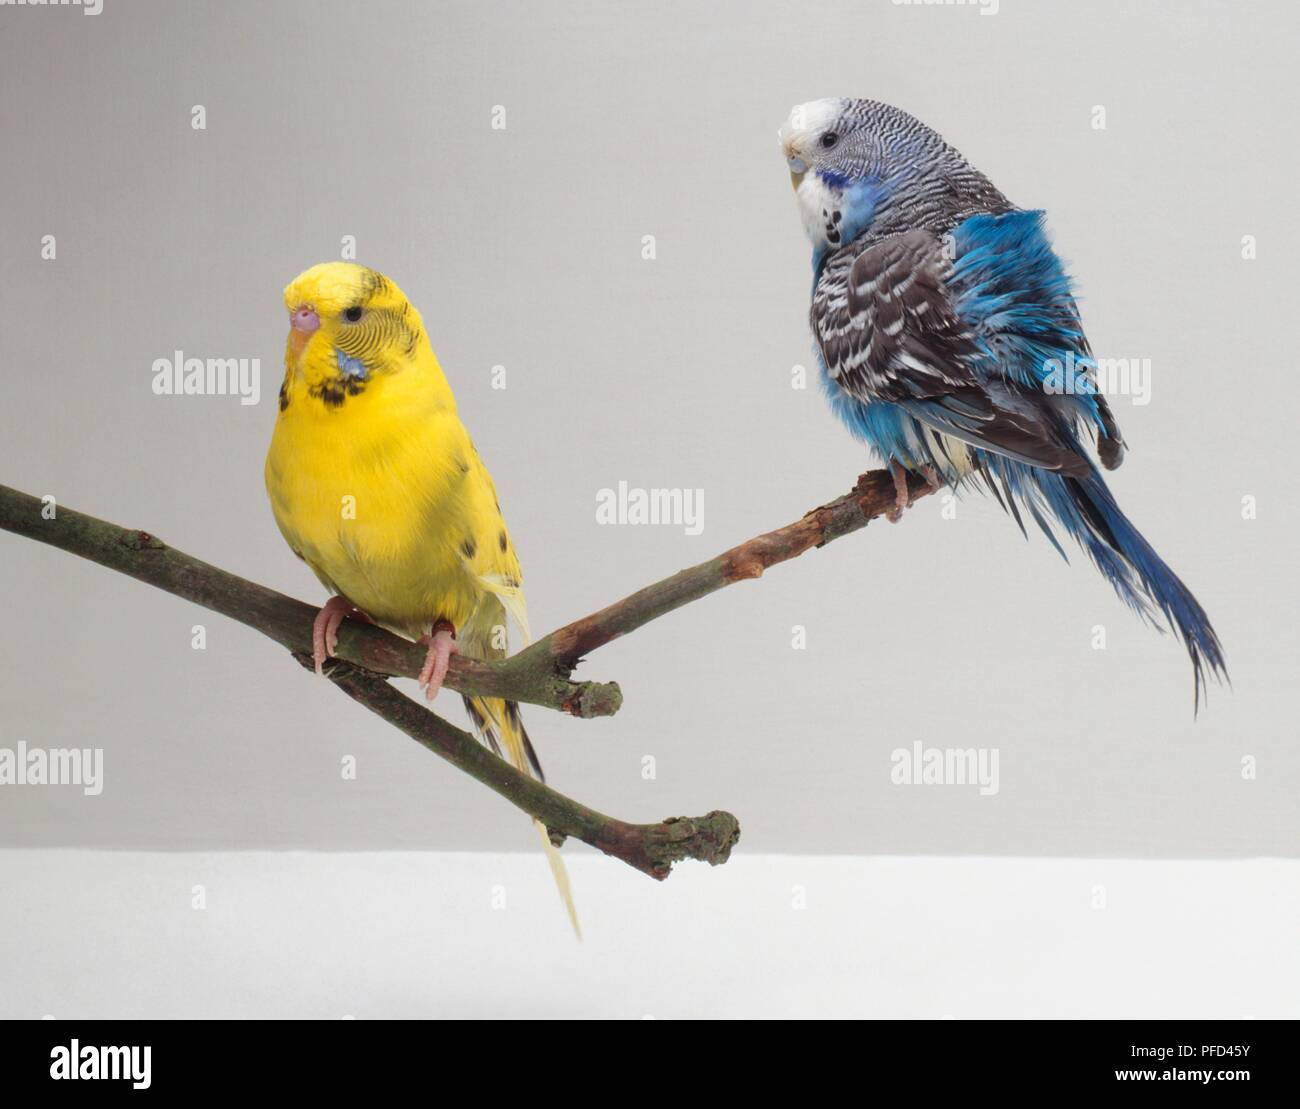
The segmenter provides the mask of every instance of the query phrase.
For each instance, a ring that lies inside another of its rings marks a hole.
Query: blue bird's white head
[[[963,213],[1006,210],[1011,206],[992,184],[936,132],[903,110],[871,99],[825,98],[796,106],[778,133],[807,233],[814,246],[814,261],[859,237],[868,228],[888,232],[913,228],[951,226],[950,217]]]

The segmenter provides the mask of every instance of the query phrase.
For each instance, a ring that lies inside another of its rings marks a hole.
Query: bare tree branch
[[[170,546],[148,532],[125,528],[58,505],[51,520],[44,517],[42,500],[0,484],[0,527],[72,553],[218,612],[258,630],[290,650],[311,652],[310,630],[317,608],[199,560]],[[570,682],[534,663],[486,662],[453,655],[445,684],[461,693],[530,702],[581,716],[612,715],[622,702],[616,683]],[[426,653],[423,647],[371,625],[349,620],[340,628],[338,657],[368,670],[392,676],[417,678]]]
[[[732,814],[717,810],[698,818],[670,818],[657,824],[631,824],[588,808],[514,768],[475,739],[395,689],[385,678],[335,661],[326,668],[327,676],[345,693],[475,779],[502,795],[548,828],[553,837],[573,836],[659,880],[666,878],[675,862],[690,858],[718,865],[726,861],[739,836],[739,823]],[[314,665],[310,655],[294,655],[309,670]]]
[[[862,474],[851,492],[804,515],[799,521],[749,540],[712,559],[646,587],[597,612],[556,630],[517,654],[509,661],[522,668],[567,679],[583,656],[657,618],[734,583],[759,578],[767,569],[859,529],[894,506],[897,501],[893,479],[888,471],[880,470]],[[908,489],[912,502],[935,490],[919,477],[908,476]]]
[[[367,625],[354,623],[340,635],[340,654],[346,661],[333,660],[326,672],[335,685],[424,746],[495,791],[546,826],[554,836],[577,838],[657,879],[665,879],[676,861],[691,858],[717,865],[726,861],[739,835],[739,824],[733,815],[719,810],[698,818],[671,818],[655,824],[630,824],[583,806],[511,766],[473,738],[390,686],[386,675],[417,676],[424,651],[418,646]],[[253,627],[290,649],[296,658],[310,669],[310,631],[314,608],[177,551],[144,531],[130,530],[60,506],[46,519],[41,500],[0,484],[0,528],[50,544],[187,599]],[[518,698],[515,675],[524,671],[500,664],[473,663],[457,668],[455,687],[462,691]],[[618,696],[616,686],[556,681],[544,693],[573,698]]]
[[[585,717],[614,715],[622,703],[618,684],[569,680],[581,657],[665,614],[731,584],[761,576],[766,569],[865,526],[895,503],[894,485],[887,471],[864,473],[850,493],[812,511],[794,523],[746,541],[719,556],[649,586],[593,614],[565,626],[505,660],[490,663],[453,655],[445,685],[464,694],[504,697]],[[73,553],[245,623],[293,651],[308,652],[314,607],[185,554],[146,532],[122,527],[58,505],[54,519],[43,518],[42,500],[0,484],[0,527]],[[374,626],[347,619],[339,631],[338,657],[374,673],[416,678],[424,661],[424,648]],[[922,480],[909,477],[909,490],[914,500],[932,491]]]
[[[584,717],[614,714],[622,702],[616,683],[571,682],[571,673],[585,655],[663,615],[733,583],[759,577],[768,568],[865,526],[895,504],[894,479],[884,470],[863,475],[850,493],[814,510],[792,524],[749,540],[717,557],[654,584],[554,632],[506,660],[491,663],[454,656],[445,684],[461,693],[524,701]],[[339,688],[425,746],[503,796],[558,835],[573,836],[660,880],[667,876],[674,862],[690,857],[716,865],[725,861],[739,836],[739,824],[730,813],[716,811],[699,818],[671,818],[657,824],[629,824],[587,808],[511,767],[475,740],[391,687],[386,676],[416,677],[424,659],[424,648],[373,626],[346,620],[340,630],[338,656],[327,673]],[[189,556],[144,531],[129,529],[59,506],[48,512],[42,500],[0,484],[0,527],[90,560],[218,612],[261,631],[310,666],[310,631],[316,608]],[[909,490],[913,500],[933,491],[923,482],[910,477]]]

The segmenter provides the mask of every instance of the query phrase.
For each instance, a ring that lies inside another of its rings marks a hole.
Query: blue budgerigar
[[[826,98],[796,107],[779,134],[813,253],[812,327],[827,395],[837,416],[882,457],[895,476],[898,500],[892,519],[907,505],[907,472],[953,488],[982,487],[996,497],[1024,530],[1023,514],[1030,516],[1064,557],[1057,529],[1076,540],[1127,604],[1159,626],[1160,613],[1179,634],[1193,663],[1195,703],[1199,703],[1206,675],[1227,678],[1221,644],[1203,608],[1119,508],[1087,447],[1107,470],[1120,466],[1126,447],[1111,409],[1096,383],[1095,366],[1064,268],[1043,231],[1043,212],[1019,209],[936,132],[905,112],[877,101]]]

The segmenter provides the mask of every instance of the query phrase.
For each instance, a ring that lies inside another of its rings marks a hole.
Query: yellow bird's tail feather
[[[540,835],[552,874],[578,941],[583,938],[573,899],[567,868],[559,851],[551,841],[546,827],[539,821],[533,820]]]
[[[497,754],[503,756],[517,769],[543,782],[544,776],[534,748],[523,726],[517,703],[499,698],[465,697],[465,705],[477,731]],[[581,940],[581,929],[574,904],[568,872],[560,852],[551,841],[547,828],[542,822],[534,820],[553,876],[576,936]]]

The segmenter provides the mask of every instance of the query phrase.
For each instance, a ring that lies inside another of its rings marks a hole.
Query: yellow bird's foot
[[[333,657],[337,649],[337,632],[345,618],[351,617],[367,623],[373,623],[368,616],[343,596],[335,596],[330,598],[319,611],[313,623],[313,658],[317,675],[322,675],[324,663],[327,657]]]
[[[447,620],[439,620],[433,625],[432,633],[421,637],[419,641],[428,647],[425,661],[419,676],[419,684],[425,691],[426,701],[433,702],[440,691],[447,672],[451,655],[460,652],[456,641],[454,628]]]

